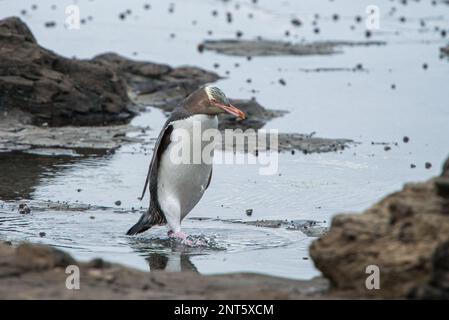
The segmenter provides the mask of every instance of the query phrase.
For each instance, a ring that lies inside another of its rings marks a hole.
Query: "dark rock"
[[[52,21],[47,22],[45,23],[45,27],[50,28],[51,28],[56,26],[56,22]]]
[[[442,173],[441,176],[445,176],[449,177],[449,158],[448,158],[443,165],[442,169]]]
[[[18,18],[8,18],[0,21],[0,93],[0,110],[19,109],[31,115],[33,123],[40,125],[47,123],[51,126],[70,125],[101,125],[115,123],[123,123],[129,120],[133,114],[128,107],[130,103],[127,95],[125,83],[109,68],[87,61],[65,58],[39,46],[27,26]]]
[[[385,44],[384,42],[376,41],[353,42],[349,41],[323,41],[304,43],[294,43],[272,40],[246,40],[225,39],[221,40],[207,40],[202,43],[205,50],[215,51],[222,54],[237,56],[264,56],[287,55],[329,55],[341,52],[341,47],[362,46],[376,46]]]
[[[227,12],[226,15],[226,19],[228,23],[232,23],[233,19],[232,14],[231,12]]]
[[[31,210],[26,204],[22,203],[20,204],[19,205],[19,213],[22,214],[27,214],[31,213]]]
[[[110,68],[121,78],[125,81],[129,90],[134,92],[136,96],[133,100],[137,103],[145,105],[151,105],[162,109],[168,112],[172,111],[186,96],[204,84],[214,82],[220,78],[217,74],[195,67],[184,66],[173,68],[168,65],[141,61],[131,60],[114,53],[107,53],[96,56],[93,60],[96,64]]]
[[[54,248],[42,245],[30,244],[25,243],[16,248],[16,253],[15,258],[17,265],[23,269],[30,270],[42,270],[49,269],[57,267],[65,267],[75,263],[75,260],[68,254],[64,252]]]
[[[114,201],[116,202],[114,203],[116,206],[120,206],[121,205],[121,201],[120,200],[116,200],[118,201]]]
[[[449,300],[449,241],[443,243],[436,248],[432,257],[432,265],[430,278],[428,283],[422,285],[411,289],[408,298],[417,299],[423,299],[428,300],[430,299]]]
[[[296,18],[291,20],[291,24],[296,27],[300,27],[302,24],[302,22],[298,19]]]
[[[448,202],[439,195],[433,179],[427,182],[406,185],[403,190],[388,196],[362,214],[343,214],[334,217],[329,232],[323,237],[313,242],[310,248],[310,254],[316,266],[331,282],[334,290],[354,297],[401,298],[407,297],[412,289],[429,285],[443,290],[447,290],[447,244],[449,236]],[[367,290],[365,283],[366,277],[365,268],[370,265],[377,265],[380,270],[380,290]]]
[[[185,272],[155,272],[149,273],[106,262],[99,258],[87,263],[76,261],[69,255],[63,252],[47,246],[26,244],[17,248],[0,243],[0,296],[4,299],[68,299],[97,299],[106,300],[129,299],[200,299],[295,299],[328,298],[333,297],[327,292],[328,282],[323,277],[305,281],[301,281],[247,273],[206,276],[189,271]],[[81,290],[67,290],[65,284],[68,275],[65,269],[69,265],[75,265],[80,268],[81,276]]]
[[[246,213],[247,216],[251,216],[253,212],[253,209],[248,209],[247,208]]]
[[[440,51],[444,54],[448,55],[449,57],[449,45],[448,45],[445,47],[440,48]]]

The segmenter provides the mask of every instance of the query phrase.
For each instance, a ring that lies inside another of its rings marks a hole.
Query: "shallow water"
[[[449,59],[439,57],[439,48],[449,42],[434,27],[449,29],[449,4],[431,5],[431,1],[409,2],[405,7],[398,1],[377,1],[381,14],[380,30],[374,32],[372,39],[388,41],[386,46],[344,48],[343,53],[330,56],[292,57],[256,57],[249,61],[244,58],[225,56],[210,52],[198,53],[195,46],[205,39],[233,38],[238,29],[249,39],[259,35],[271,39],[298,40],[364,40],[364,24],[355,24],[354,15],[364,16],[368,1],[283,1],[279,6],[272,1],[259,0],[255,7],[250,1],[240,1],[240,10],[235,9],[236,1],[172,1],[175,5],[174,14],[168,14],[169,4],[161,1],[133,1],[131,5],[118,1],[78,1],[82,17],[93,16],[80,30],[68,31],[63,27],[63,5],[71,1],[39,1],[37,10],[31,10],[32,1],[0,1],[0,18],[19,14],[22,8],[29,13],[23,17],[41,44],[63,55],[85,58],[107,51],[114,51],[129,57],[177,65],[190,64],[213,70],[214,63],[219,63],[218,74],[231,73],[217,84],[231,97],[246,98],[253,96],[265,107],[291,111],[285,116],[272,121],[265,126],[285,132],[309,133],[316,131],[317,136],[353,139],[362,143],[339,153],[305,155],[280,153],[278,175],[260,176],[256,165],[216,165],[211,186],[184,224],[185,231],[214,241],[210,247],[190,249],[168,242],[165,228],[156,228],[138,237],[127,237],[123,234],[136,221],[149,200],[138,201],[150,157],[137,145],[124,146],[113,154],[99,155],[73,155],[69,151],[53,157],[42,149],[39,155],[0,155],[0,234],[0,238],[16,241],[42,242],[66,249],[76,257],[83,260],[100,257],[142,269],[193,270],[206,274],[239,271],[250,271],[292,278],[310,278],[319,274],[308,257],[308,246],[313,239],[300,232],[277,228],[264,228],[230,222],[226,220],[306,219],[330,222],[335,213],[363,210],[385,195],[400,188],[404,182],[424,180],[439,173],[442,162],[449,154]],[[151,108],[133,120],[133,125],[150,126],[147,139],[156,137],[165,119],[161,112]],[[302,72],[304,68],[352,68],[360,62],[367,72]],[[22,197],[32,208],[31,215],[18,215],[16,201]],[[47,200],[69,203],[72,209],[57,210],[44,207]],[[311,23],[315,13],[319,13],[320,34],[314,34]],[[302,28],[291,27],[290,20],[295,14],[305,22]],[[372,145],[372,142],[399,142],[386,152],[383,145]],[[119,20],[118,14],[129,8],[134,12],[124,21]],[[233,12],[234,23],[226,24],[225,11]],[[56,28],[44,28],[44,21],[57,21]],[[88,209],[76,210],[80,203],[92,206]],[[335,12],[341,17],[336,23],[330,18]],[[142,10],[145,2],[151,3],[152,10]],[[286,87],[277,83],[280,77],[286,80]],[[249,208],[254,209],[251,218],[244,213]],[[426,28],[420,28],[420,19],[426,20]],[[388,15],[392,7],[398,8],[393,16]],[[411,138],[409,143],[402,143],[403,136]],[[425,169],[425,162],[433,163],[431,169]],[[401,16],[408,18],[404,24],[398,20]],[[287,38],[283,32],[288,29],[292,35]],[[218,18],[210,13],[218,9]],[[57,4],[57,10],[50,9],[53,3]]]

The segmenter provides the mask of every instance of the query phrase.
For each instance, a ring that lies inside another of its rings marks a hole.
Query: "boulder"
[[[114,53],[106,53],[94,57],[93,61],[100,65],[109,67],[117,73],[127,84],[134,101],[143,105],[148,105],[160,108],[167,112],[172,111],[185,97],[204,84],[215,82],[220,77],[216,74],[196,67],[184,66],[173,68],[168,65],[142,61],[131,60]]]
[[[89,61],[65,58],[40,46],[27,26],[18,18],[12,17],[0,21],[0,93],[0,111],[6,113],[10,110],[17,109],[30,114],[32,124],[41,125],[45,123],[51,126],[74,125],[102,125],[127,122],[134,113],[129,109],[130,103],[127,93],[125,82],[109,67]]]
[[[26,243],[18,246],[0,242],[0,299],[130,299],[229,299],[233,300],[238,299],[319,299],[330,298],[325,294],[328,284],[325,279],[319,278],[303,281],[293,280],[261,275],[244,273],[206,276],[190,271],[174,272],[145,272],[122,266],[99,259],[95,259],[89,262],[79,262],[63,251],[51,247]],[[76,276],[74,265],[79,268],[79,277],[80,290],[68,290],[67,285],[70,275],[74,280]],[[150,265],[155,267],[163,265],[165,261],[149,261]]]
[[[447,294],[449,274],[447,264],[449,257],[448,245],[449,237],[449,195],[441,192],[439,185],[449,185],[447,162],[442,176],[423,183],[408,184],[400,191],[388,196],[362,214],[344,214],[335,216],[328,233],[323,237],[313,242],[310,248],[310,254],[316,266],[330,282],[333,290],[343,292],[350,296],[359,297],[400,298],[426,296],[436,292]],[[368,276],[367,267],[371,265],[378,266],[380,273],[380,289],[367,289],[365,282]]]

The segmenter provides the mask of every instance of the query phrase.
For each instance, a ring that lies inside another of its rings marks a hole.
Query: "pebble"
[[[54,27],[56,26],[56,22],[52,21],[48,21],[50,22],[45,22],[45,27],[49,28]]]
[[[429,169],[433,166],[432,165],[430,162],[426,162],[425,164],[425,168],[428,169]]]
[[[115,205],[118,206],[122,205],[121,204],[121,202],[122,201],[119,200],[115,201]]]
[[[291,22],[292,25],[298,27],[302,25],[302,23],[299,19],[295,18],[296,19],[292,19]]]
[[[408,136],[404,136],[403,138],[403,142],[406,143],[408,143],[410,140]]]
[[[39,235],[41,237],[45,237],[46,235],[46,233],[44,232],[40,232]]]
[[[253,212],[253,209],[248,209],[247,208],[246,213],[247,216],[251,216]]]
[[[28,214],[32,211],[31,210],[26,204],[21,203],[19,206],[19,213],[22,214]]]
[[[228,23],[232,23],[233,19],[232,14],[229,12],[227,12],[226,15],[226,19]]]

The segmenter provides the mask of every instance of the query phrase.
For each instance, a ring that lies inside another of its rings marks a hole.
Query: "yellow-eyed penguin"
[[[169,229],[168,236],[179,239],[187,244],[191,243],[186,234],[181,231],[181,222],[199,201],[210,184],[212,173],[212,161],[204,161],[202,154],[206,144],[202,139],[202,135],[195,135],[195,127],[200,128],[201,134],[209,129],[217,129],[218,125],[217,115],[226,112],[244,120],[245,115],[242,111],[231,105],[228,99],[222,91],[216,87],[204,86],[195,91],[182,101],[178,107],[173,111],[163,127],[157,140],[144,187],[142,199],[149,183],[150,202],[148,211],[142,215],[137,223],[127,231],[127,235],[134,235],[145,231],[155,225],[168,224]],[[181,145],[182,153],[187,152],[183,148],[188,148],[194,152],[201,152],[201,155],[191,155],[189,160],[200,158],[200,161],[179,161],[176,157],[179,153],[180,146],[179,142],[180,132],[188,133],[191,138],[186,145],[185,140]]]

